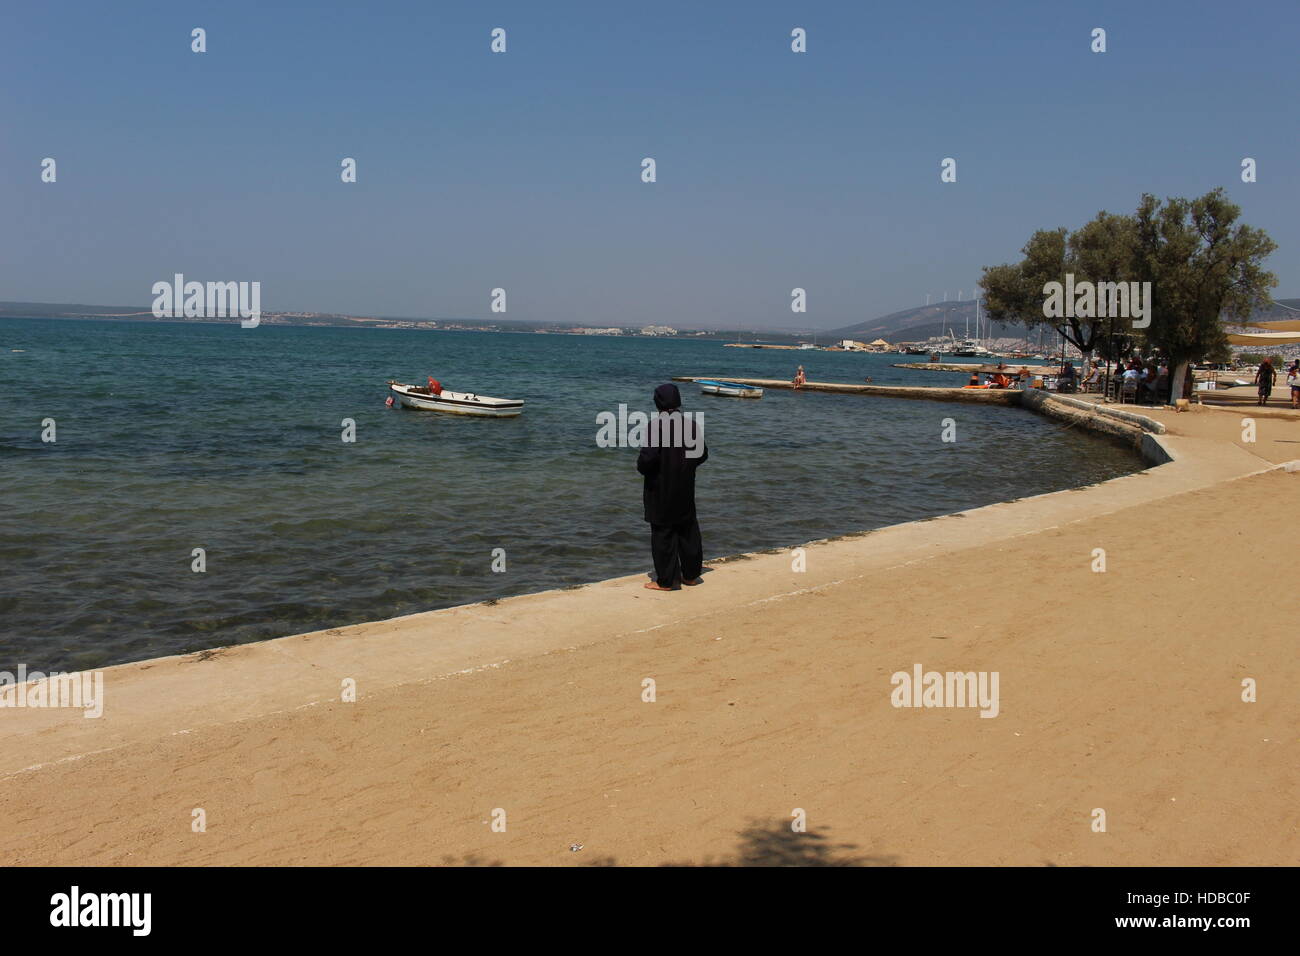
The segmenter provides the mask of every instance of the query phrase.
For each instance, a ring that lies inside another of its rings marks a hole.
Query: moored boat
[[[950,354],[961,357],[968,357],[983,356],[991,354],[987,349],[980,345],[978,341],[974,339],[966,339],[955,345]]]
[[[387,384],[400,403],[408,408],[482,417],[514,417],[522,413],[524,401],[490,397],[474,393],[458,392],[440,388],[435,391],[429,386],[419,386],[400,383],[390,380]]]
[[[706,394],[716,394],[722,396],[749,398],[760,398],[764,395],[761,387],[751,386],[740,383],[715,380],[697,380],[697,384],[701,386],[701,391]]]

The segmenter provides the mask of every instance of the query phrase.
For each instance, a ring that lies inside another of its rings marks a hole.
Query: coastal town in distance
[[[554,323],[456,318],[400,318],[297,311],[262,311],[262,323],[294,327],[324,327],[679,338],[721,340],[739,347],[859,352],[909,355],[1002,356],[1017,359],[1052,360],[1081,359],[1080,348],[1062,339],[1044,341],[1042,328],[1032,331],[1011,322],[984,322],[982,326],[976,297],[967,300],[939,301],[833,330],[761,329],[679,329],[664,324],[635,327],[568,325]],[[0,302],[0,316],[41,316],[56,319],[112,319],[126,321],[159,321],[148,308],[39,303]],[[1251,319],[1266,323],[1300,316],[1300,299],[1279,298],[1252,314]],[[1237,345],[1225,352],[1223,365],[1243,369],[1257,364],[1258,346]],[[1270,344],[1271,353],[1286,359],[1300,357],[1300,343]],[[1230,332],[1249,332],[1247,325],[1229,322],[1224,326]],[[197,316],[192,322],[222,321]]]

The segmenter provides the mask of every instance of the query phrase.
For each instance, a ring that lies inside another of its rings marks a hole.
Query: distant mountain
[[[1290,298],[1288,299],[1275,299],[1274,304],[1267,308],[1256,312],[1252,317],[1254,321],[1300,320],[1300,299]]]
[[[937,303],[904,310],[854,325],[832,330],[825,334],[836,337],[867,341],[882,338],[891,342],[917,342],[951,332],[959,339],[965,337],[968,325],[973,336],[976,316],[975,299]],[[1023,338],[1029,333],[1025,327],[1017,324],[994,322],[990,333],[993,338],[1009,337]]]

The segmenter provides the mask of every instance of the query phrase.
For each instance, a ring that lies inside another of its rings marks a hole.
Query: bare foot
[[[654,581],[648,581],[643,585],[646,589],[658,591],[670,591],[674,588],[665,587]]]
[[[698,585],[702,583],[702,578],[697,578],[693,579],[683,579],[681,584],[688,586],[694,586]]]

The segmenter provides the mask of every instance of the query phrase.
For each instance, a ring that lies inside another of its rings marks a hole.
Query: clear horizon
[[[87,2],[14,11],[0,42],[8,98],[0,156],[0,200],[10,225],[0,246],[0,300],[147,305],[151,283],[180,272],[199,281],[260,280],[265,310],[596,325],[831,330],[973,291],[982,266],[1013,261],[1034,229],[1080,226],[1098,211],[1132,212],[1141,193],[1194,196],[1222,184],[1249,224],[1265,229],[1280,246],[1265,265],[1278,276],[1277,299],[1300,291],[1300,190],[1289,173],[1300,147],[1290,116],[1295,6],[1271,3],[1224,11],[1209,3],[1010,5],[991,13],[954,4],[882,11],[770,3],[703,9],[676,3],[613,11],[585,2],[539,10],[528,5],[364,8],[333,4],[274,8],[239,1],[213,11],[196,4],[135,3],[130,17]],[[808,53],[790,52],[790,30],[807,29]],[[793,287],[807,289],[808,313],[790,312]],[[491,289],[507,289],[507,313],[489,311]],[[940,161],[957,159],[957,183],[940,183]],[[507,30],[507,53],[489,52],[492,28]],[[1107,53],[1090,52],[1092,28],[1107,30]],[[1258,182],[1240,182],[1242,158],[1258,162]],[[658,182],[641,183],[641,159],[655,158]],[[340,182],[343,158],[357,159],[357,183]],[[207,53],[190,52],[192,28],[206,29]],[[57,160],[57,182],[41,182],[43,158]]]

